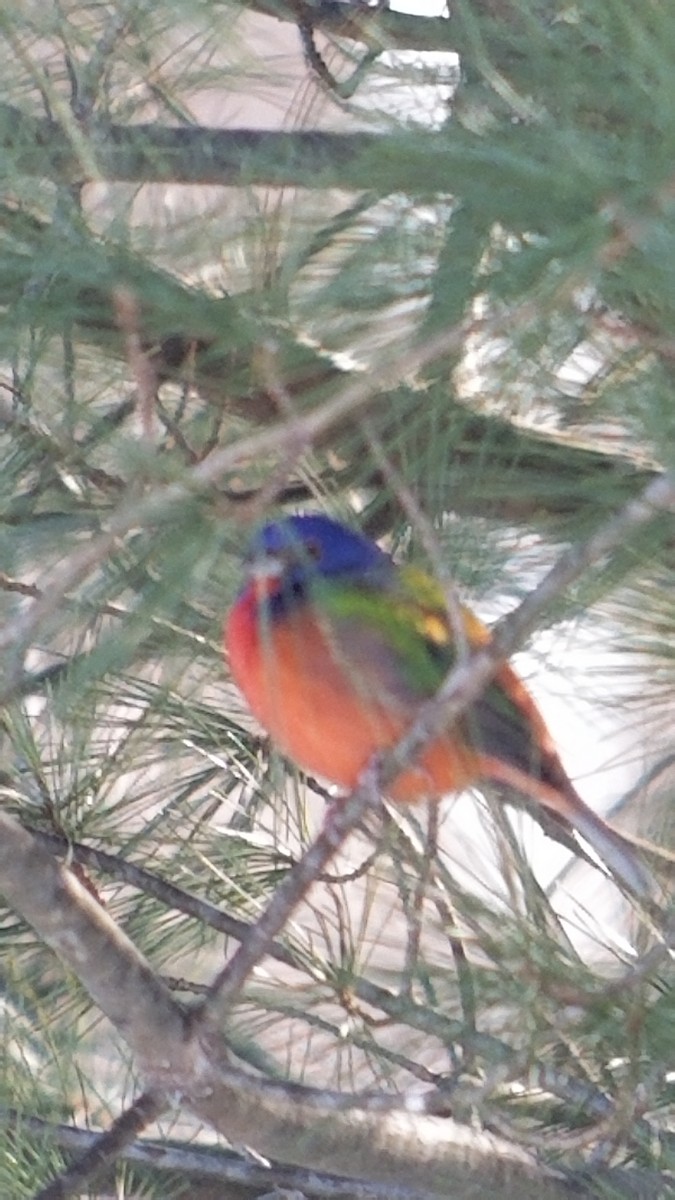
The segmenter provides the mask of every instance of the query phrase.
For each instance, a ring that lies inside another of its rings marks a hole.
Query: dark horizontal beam
[[[11,169],[17,173],[72,184],[90,182],[102,178],[122,182],[164,182],[234,186],[260,185],[317,188],[336,186],[373,190],[372,156],[379,153],[386,136],[367,133],[343,134],[308,130],[292,132],[164,126],[157,124],[93,124],[82,130],[80,147],[55,120],[33,117],[10,105],[0,105],[0,148],[11,160]]]

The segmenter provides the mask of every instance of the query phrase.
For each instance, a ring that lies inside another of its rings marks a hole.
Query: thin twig
[[[323,825],[315,840],[278,887],[262,915],[252,927],[249,935],[212,983],[208,997],[199,1016],[199,1021],[219,1023],[230,1010],[232,1002],[238,995],[255,966],[266,955],[271,944],[314,883],[369,809],[379,810],[381,805],[377,767],[364,771],[361,783],[345,801],[328,809]]]
[[[123,1150],[131,1144],[146,1127],[160,1117],[167,1107],[167,1100],[159,1093],[149,1091],[144,1093],[116,1119],[107,1131],[96,1136],[92,1144],[87,1147],[78,1159],[43,1188],[34,1194],[33,1200],[65,1200],[69,1196],[81,1193],[83,1186],[92,1182],[107,1166],[115,1161]]]
[[[184,913],[238,941],[244,941],[250,933],[251,923],[231,915],[198,896],[193,895],[126,859],[84,844],[70,841],[62,836],[27,827],[38,845],[53,853],[103,873],[159,900],[168,907]],[[350,978],[350,990],[359,1001],[386,1014],[388,1019],[433,1036],[447,1045],[462,1038],[463,1028],[461,1023],[435,1012],[431,1008],[408,1000],[360,976]],[[315,970],[309,957],[275,940],[268,948],[267,954],[276,961],[316,977],[321,982],[330,987],[330,977],[320,965]],[[506,1044],[487,1034],[477,1035],[474,1047],[490,1057],[508,1057],[510,1052]]]
[[[287,1158],[299,1165],[341,1170],[348,1175],[415,1186],[445,1197],[450,1186],[458,1199],[476,1195],[481,1188],[536,1200],[568,1194],[561,1178],[506,1142],[450,1119],[421,1114],[401,1099],[405,1111],[387,1111],[392,1100],[375,1094],[364,1106],[364,1098],[264,1080],[230,1067],[221,1030],[203,1022],[192,1027],[155,973],[111,919],[66,870],[56,864],[14,820],[0,813],[0,886],[6,898],[75,973],[139,1058],[154,1087],[181,1100],[192,1112],[234,1141],[255,1141],[257,1150],[269,1156]]]
[[[113,304],[116,322],[123,335],[128,366],[135,384],[137,408],[144,440],[150,446],[155,441],[156,419],[156,403],[159,383],[155,365],[151,357],[143,348],[141,307],[138,295],[130,286],[118,285],[113,290]]]
[[[470,649],[466,629],[462,616],[462,608],[456,586],[449,576],[433,525],[387,453],[381,440],[368,416],[362,420],[362,427],[370,450],[376,463],[420,538],[421,542],[442,592],[453,641],[453,646],[459,659],[466,660]]]
[[[466,663],[459,662],[449,674],[434,699],[423,706],[415,723],[387,757],[387,766],[382,782],[386,783],[397,776],[412,761],[429,739],[444,730],[477,700],[505,660],[510,658],[536,626],[539,617],[575,582],[589,569],[597,566],[662,513],[675,511],[675,477],[665,475],[650,483],[639,497],[628,502],[618,513],[585,541],[567,550],[534,590],[509,614],[493,628],[489,644],[473,653]]]
[[[61,566],[50,567],[49,574],[36,581],[43,597],[0,630],[0,651],[8,650],[18,659],[33,635],[59,611],[63,597],[87,578],[90,573],[110,556],[131,530],[163,523],[171,519],[176,508],[219,484],[222,477],[242,464],[270,454],[277,454],[294,462],[302,450],[369,405],[379,395],[398,386],[402,377],[419,371],[439,357],[460,347],[469,333],[479,327],[494,331],[503,328],[505,321],[504,317],[495,320],[462,322],[433,336],[418,346],[405,348],[399,355],[383,357],[368,375],[362,375],[345,386],[339,393],[308,413],[290,417],[277,425],[220,448],[186,471],[182,480],[154,488],[141,497],[134,494],[121,503],[108,519],[108,528],[72,553]],[[509,329],[531,318],[537,310],[531,301],[508,313]],[[7,702],[18,679],[18,674],[10,670],[10,675],[0,693],[0,703]]]

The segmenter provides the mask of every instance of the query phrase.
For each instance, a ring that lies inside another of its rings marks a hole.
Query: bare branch
[[[502,1189],[531,1199],[562,1197],[567,1193],[556,1175],[540,1167],[532,1157],[500,1139],[447,1119],[408,1112],[385,1113],[363,1109],[363,1099],[335,1093],[332,1106],[326,1107],[326,1094],[297,1086],[269,1083],[230,1068],[221,1032],[199,1020],[191,1024],[134,946],[68,870],[59,866],[14,820],[0,813],[0,889],[14,909],[24,917],[76,975],[140,1059],[141,1065],[160,1094],[173,1095],[232,1141],[252,1144],[260,1153],[356,1177],[367,1176],[378,1182],[412,1186],[433,1195],[446,1195],[450,1183],[457,1198],[476,1196],[476,1188]]]
[[[310,21],[314,29],[337,34],[342,37],[363,43],[373,50],[409,49],[452,52],[456,50],[456,23],[444,17],[420,17],[379,6],[352,3],[345,0],[309,0],[308,4],[297,1],[289,5],[282,0],[249,0],[248,7],[254,11],[296,24],[300,14]]]
[[[387,139],[378,134],[310,131],[283,132],[251,129],[222,129],[188,126],[89,124],[86,139],[87,155],[78,154],[77,147],[57,120],[35,118],[10,105],[0,104],[0,149],[11,154],[15,172],[69,184],[80,184],[103,178],[121,182],[163,182],[231,186],[297,186],[321,190],[332,187],[373,191],[373,156]],[[428,193],[434,185],[406,167],[406,152],[401,146],[400,165],[382,173],[379,194],[410,190],[415,194]],[[417,156],[421,150],[419,133],[410,142]],[[431,163],[432,134],[424,137]],[[442,187],[440,170],[437,185]]]
[[[117,1118],[109,1130],[93,1137],[73,1164],[34,1195],[33,1200],[65,1200],[70,1195],[80,1194],[83,1185],[98,1177],[107,1165],[117,1160],[121,1152],[150,1124],[158,1118],[167,1107],[166,1098],[154,1093],[149,1092],[142,1095]]]
[[[238,941],[244,941],[250,933],[251,923],[234,916],[125,859],[94,847],[72,842],[56,834],[30,829],[37,844],[56,854],[120,880],[171,907],[187,914]],[[437,1038],[444,1044],[467,1040],[465,1024],[374,983],[363,976],[353,976],[350,980],[350,990],[358,1001],[386,1014],[390,1019]],[[489,1058],[508,1059],[511,1052],[507,1044],[486,1033],[475,1032],[468,1037],[472,1050],[483,1053]],[[268,947],[267,954],[276,961],[305,972],[309,969],[306,959],[278,941]]]
[[[38,845],[32,835],[5,813],[0,812],[0,891],[8,902],[36,931],[40,937],[79,978],[99,1007],[142,1060],[162,1061],[168,1044],[180,1045],[185,1038],[186,1021],[182,1010],[139,952],[105,911],[68,869],[58,864],[54,858]]]

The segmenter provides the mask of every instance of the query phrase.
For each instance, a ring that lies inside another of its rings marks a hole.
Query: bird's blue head
[[[301,603],[317,580],[366,581],[370,578],[386,576],[393,568],[392,559],[371,540],[321,513],[287,517],[265,525],[253,536],[247,555],[250,573],[254,579],[268,579],[271,586],[265,589],[272,613],[286,611],[291,605]]]

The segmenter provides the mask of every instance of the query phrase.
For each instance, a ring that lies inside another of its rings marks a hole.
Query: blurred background
[[[228,913],[253,920],[319,825],[329,793],[284,762],[248,715],[221,655],[222,622],[241,582],[241,555],[253,525],[279,511],[324,510],[364,529],[400,558],[453,577],[461,596],[490,624],[527,595],[562,553],[611,519],[675,458],[673,402],[675,10],[595,0],[580,8],[534,0],[400,14],[384,6],[185,1],[36,4],[19,0],[0,16],[0,614],[5,630],[0,688],[0,778],[5,806],[67,853],[88,845],[112,857],[81,869],[110,913],[186,1001],[198,996],[223,961],[223,932],[124,877],[129,862]],[[353,838],[284,934],[297,966],[265,960],[231,1019],[233,1045],[248,1069],[325,1087],[421,1091],[441,1083],[488,1126],[555,1156],[672,1168],[671,964],[652,954],[655,934],[610,881],[482,792],[447,798],[437,813],[399,813]],[[586,801],[624,827],[667,846],[673,835],[673,525],[664,516],[590,570],[549,611],[515,663],[543,708],[568,770]],[[138,1087],[126,1050],[34,933],[8,910],[2,912],[3,1110],[0,1190],[29,1197],[59,1164],[58,1122],[105,1128]],[[295,449],[283,432],[288,421],[317,411],[361,383],[366,401]],[[136,1174],[121,1158],[112,1195],[182,1195],[189,1175]],[[210,1136],[183,1116],[160,1131],[186,1142]],[[598,1114],[607,1096],[626,1116],[607,1136]],[[17,1111],[43,1119],[43,1135],[16,1126]]]

